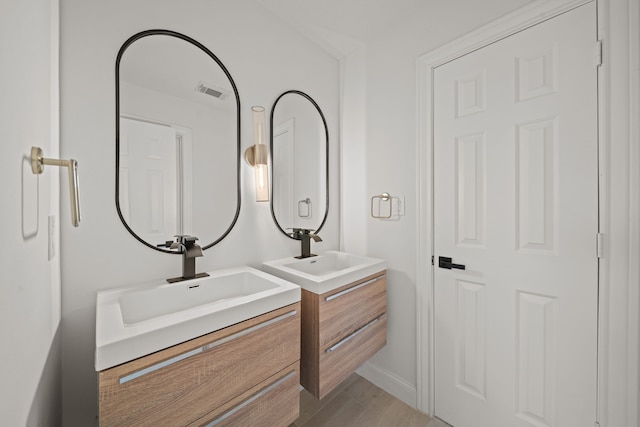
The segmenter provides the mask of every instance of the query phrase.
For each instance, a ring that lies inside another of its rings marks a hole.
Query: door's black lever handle
[[[439,266],[440,268],[451,269],[459,269],[464,270],[466,269],[465,265],[452,263],[452,258],[439,256]]]

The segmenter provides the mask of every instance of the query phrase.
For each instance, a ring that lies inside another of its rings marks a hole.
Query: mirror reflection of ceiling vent
[[[202,81],[200,81],[196,87],[195,90],[202,93],[212,96],[218,99],[224,100],[229,96],[230,92],[228,90],[214,86]]]

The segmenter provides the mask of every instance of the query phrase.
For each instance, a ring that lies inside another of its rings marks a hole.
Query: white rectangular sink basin
[[[257,276],[252,272],[240,272],[224,276],[224,281],[208,278],[188,282],[185,287],[185,282],[176,286],[165,284],[146,289],[130,291],[122,294],[118,299],[124,325],[130,326],[140,322],[166,315],[191,309],[195,307],[215,302],[219,303],[232,299],[250,296],[278,288],[279,284],[271,280],[266,280]]]
[[[380,259],[362,256],[336,251],[325,251],[317,256],[301,259],[290,257],[263,263],[262,269],[271,274],[294,283],[306,290],[319,294],[327,292],[386,269],[386,262]]]
[[[96,319],[96,344],[95,369],[100,371],[243,321],[296,302],[300,301],[300,288],[289,282],[249,267],[240,267],[210,272],[209,277],[188,280],[170,284],[160,280],[129,287],[100,292],[97,296]]]

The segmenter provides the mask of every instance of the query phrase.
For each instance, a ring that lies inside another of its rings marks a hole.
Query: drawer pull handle
[[[351,334],[341,340],[325,351],[327,354],[332,352],[347,342],[366,330],[368,328],[386,316],[386,313],[374,319],[357,330]]]
[[[206,423],[206,427],[212,427],[217,425],[253,402],[271,391],[295,375],[296,371],[291,371],[290,373],[283,377],[278,380],[259,392],[232,409],[225,413],[221,416],[207,424]]]
[[[274,318],[245,329],[221,339],[212,342],[192,350],[173,357],[122,377],[119,380],[119,384],[123,384],[130,381],[183,360],[239,338],[266,327],[297,314],[296,309]]]
[[[381,275],[374,278],[353,287],[349,288],[337,293],[333,294],[329,296],[325,297],[325,301],[330,301],[337,298],[347,294],[363,287],[373,283],[385,277],[385,275]]]

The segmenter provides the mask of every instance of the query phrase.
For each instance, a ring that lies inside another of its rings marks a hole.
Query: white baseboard
[[[356,373],[372,383],[413,408],[417,408],[417,394],[416,387],[403,379],[385,369],[370,362],[367,362],[356,370]]]

